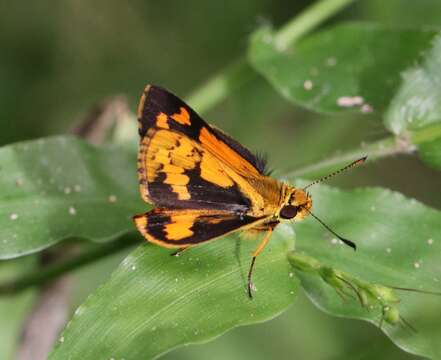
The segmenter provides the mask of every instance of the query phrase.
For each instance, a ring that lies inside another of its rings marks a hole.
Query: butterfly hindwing
[[[180,248],[194,245],[211,240],[235,231],[239,229],[244,229],[264,221],[264,217],[258,218],[245,215],[239,217],[236,214],[225,211],[187,210],[175,210],[156,208],[147,213],[133,217],[138,230],[151,242],[158,244],[164,247],[173,248]]]

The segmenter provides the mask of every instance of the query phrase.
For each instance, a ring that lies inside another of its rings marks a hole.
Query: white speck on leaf
[[[133,271],[136,270],[136,266],[134,265],[133,264],[131,268]]]
[[[114,203],[118,200],[117,199],[116,195],[113,195],[113,194],[108,197],[108,202],[110,203]]]
[[[291,279],[294,275],[294,273],[292,272],[291,273],[290,271],[289,276]]]
[[[420,268],[420,263],[419,262],[415,262],[414,265],[414,266],[416,269]]]
[[[80,192],[81,190],[81,186],[79,185],[74,185],[74,191],[76,192]]]
[[[338,243],[338,239],[337,238],[333,238],[331,241],[331,244],[336,245]]]
[[[17,179],[16,179],[15,183],[17,187],[21,187],[23,184],[23,180],[19,178]]]
[[[80,314],[84,311],[80,308],[82,307],[78,307],[75,311],[75,315],[77,316],[82,315]]]
[[[334,57],[330,57],[326,59],[326,65],[330,67],[335,66],[337,63],[337,59]]]
[[[76,209],[72,206],[70,206],[68,211],[70,215],[76,215],[76,211],[77,213]]]
[[[309,80],[305,80],[303,85],[305,90],[309,91],[310,90],[313,88],[313,83],[312,81],[308,79]]]
[[[386,248],[386,252],[389,253],[391,253],[392,249],[391,251],[391,248]]]
[[[17,220],[18,218],[18,214],[17,213],[13,213],[11,214],[10,215],[10,220]]]
[[[428,245],[432,245],[434,241],[433,240],[432,238],[431,238],[427,240]]]
[[[371,113],[373,111],[373,107],[369,104],[363,104],[361,107],[360,111],[363,113]]]
[[[337,105],[341,107],[351,107],[358,106],[362,105],[364,101],[363,97],[359,96],[342,96],[337,99]]]
[[[66,194],[70,194],[72,190],[71,189],[70,187],[65,187],[64,190],[65,195]]]
[[[58,340],[62,343],[64,342],[64,336],[63,336]]]

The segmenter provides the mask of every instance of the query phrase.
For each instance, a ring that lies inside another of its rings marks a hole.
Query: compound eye
[[[285,219],[291,219],[295,217],[298,211],[298,207],[296,207],[291,205],[287,205],[283,207],[280,212],[280,217],[284,218]]]

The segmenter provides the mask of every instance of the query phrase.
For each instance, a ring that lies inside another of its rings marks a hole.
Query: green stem
[[[304,177],[317,178],[332,172],[363,156],[368,156],[368,161],[371,161],[399,154],[409,154],[415,151],[416,147],[421,144],[435,140],[441,139],[441,123],[437,123],[421,129],[410,132],[406,137],[398,136],[392,136],[344,153],[306,167],[288,173],[285,177]]]
[[[199,113],[203,113],[217,105],[222,101],[234,90],[238,89],[246,83],[254,78],[257,74],[247,62],[246,56],[243,56],[237,61],[221,71],[218,75],[214,76],[210,80],[190,94],[187,100]],[[303,36],[314,29],[321,23],[332,16],[355,0],[322,0],[316,2],[286,24],[275,35],[275,40],[278,47],[282,49],[291,45]]]
[[[395,137],[388,137],[381,140],[347,152],[338,155],[308,166],[299,169],[288,173],[285,177],[301,177],[318,178],[334,171],[363,156],[367,156],[369,161],[391,156],[395,154],[408,152],[407,148],[402,146],[396,141]]]
[[[0,295],[10,295],[18,293],[31,287],[39,286],[43,285],[60,276],[87,264],[97,261],[97,260],[116,253],[140,243],[140,238],[133,233],[129,233],[114,241],[102,245],[98,245],[91,249],[85,251],[66,260],[52,263],[37,270],[27,273],[12,281],[0,285]]]
[[[235,63],[229,65],[218,74],[214,76],[203,85],[195,90],[187,99],[188,103],[198,111],[198,113],[203,113],[214,107],[228,96],[232,90],[239,88],[247,82],[253,79],[257,75],[248,63],[245,57],[238,59]]]
[[[275,39],[277,48],[284,49],[315,28],[321,23],[344,8],[355,0],[328,0],[326,1],[318,1],[305,10],[304,12],[281,28],[276,34]]]

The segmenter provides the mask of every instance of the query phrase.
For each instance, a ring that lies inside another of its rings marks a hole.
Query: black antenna
[[[330,232],[340,240],[347,245],[354,249],[355,252],[356,248],[356,244],[353,242],[342,237],[337,234],[327,225],[309,210],[307,208],[303,207],[303,208],[307,210],[307,212],[311,215],[320,223]]]
[[[314,181],[308,185],[303,188],[303,190],[307,189],[309,187],[318,183],[320,183],[338,174],[351,168],[362,164],[366,161],[367,157],[368,156],[365,156],[347,165],[342,168],[327,175],[319,179]]]

